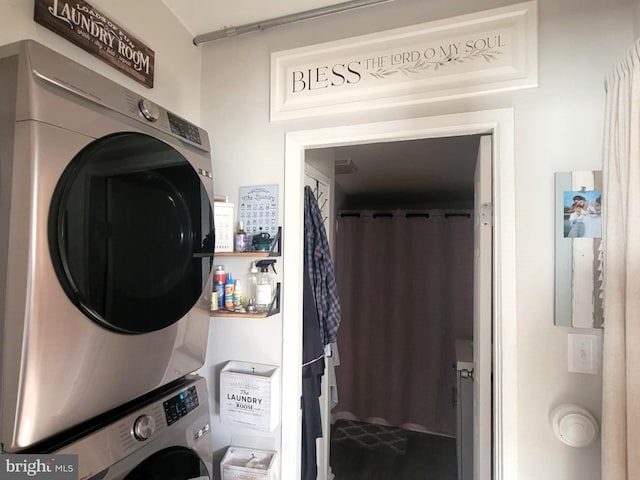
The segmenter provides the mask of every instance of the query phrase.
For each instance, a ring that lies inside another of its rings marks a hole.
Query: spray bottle
[[[270,306],[273,298],[275,287],[275,281],[272,275],[268,271],[270,266],[275,274],[276,272],[274,265],[277,260],[273,259],[257,261],[256,265],[260,272],[257,277],[256,283],[255,302],[256,310],[259,312],[268,312]]]

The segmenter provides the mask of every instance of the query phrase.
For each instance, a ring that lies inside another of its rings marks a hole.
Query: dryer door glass
[[[165,328],[182,318],[195,304],[207,283],[213,260],[214,238],[211,202],[201,178],[191,165],[178,151],[156,138],[137,133],[121,133],[98,139],[87,146],[72,160],[64,172],[55,190],[49,216],[49,242],[56,273],[70,300],[91,319],[110,329],[125,333],[145,333]]]
[[[195,452],[184,447],[171,447],[160,451],[147,458],[126,476],[123,480],[163,480],[186,479],[194,479],[200,477],[210,478],[210,477],[205,465]]]

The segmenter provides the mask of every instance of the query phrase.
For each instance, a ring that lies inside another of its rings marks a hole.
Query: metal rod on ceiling
[[[247,24],[239,26],[231,27],[195,36],[193,42],[195,45],[252,32],[305,20],[315,18],[382,3],[386,3],[394,0],[352,0],[346,2],[279,17]]]

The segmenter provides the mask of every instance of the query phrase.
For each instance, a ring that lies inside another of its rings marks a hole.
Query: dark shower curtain
[[[337,229],[336,272],[342,307],[342,320],[338,341],[340,365],[336,370],[339,402],[332,412],[335,418],[348,418],[387,424],[447,435],[455,435],[455,369],[454,342],[456,338],[472,339],[473,285],[473,220],[470,215],[434,213],[423,215],[395,212],[390,216],[364,213],[357,216],[339,216]]]

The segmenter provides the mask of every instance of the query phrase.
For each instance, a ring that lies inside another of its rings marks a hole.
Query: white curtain
[[[604,281],[603,286],[604,308],[603,401],[602,436],[602,480],[621,480],[640,479],[640,44],[636,43],[606,79],[607,96],[604,147],[604,220],[605,224],[604,247]]]

